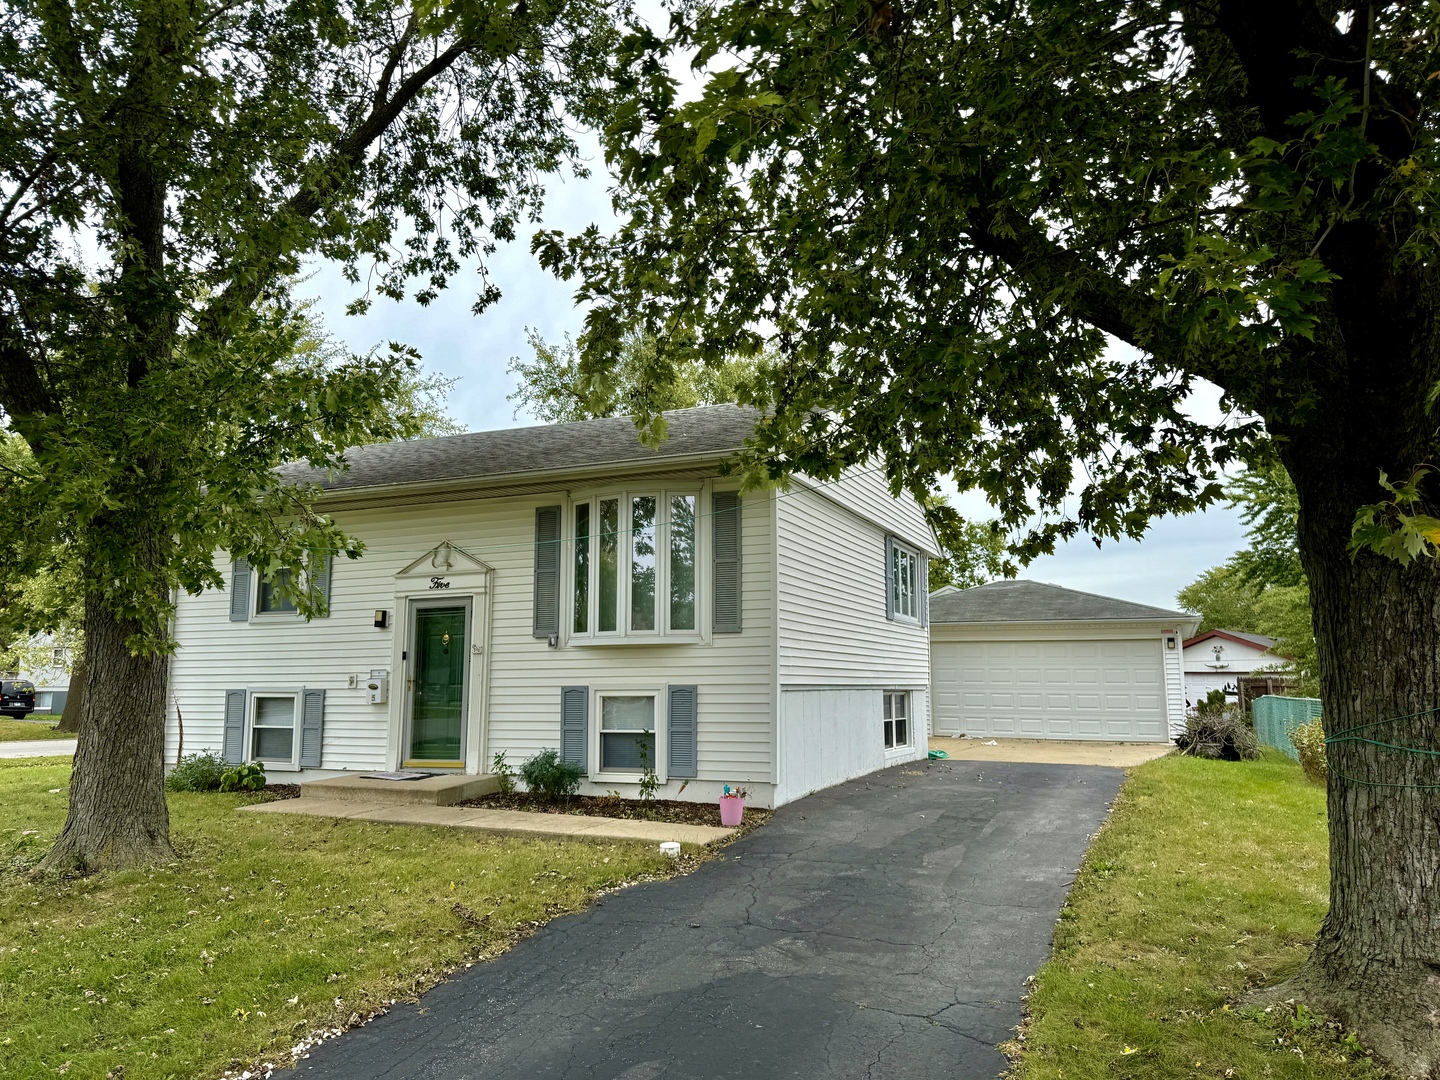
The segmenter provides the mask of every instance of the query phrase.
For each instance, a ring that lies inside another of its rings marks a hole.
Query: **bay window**
[[[571,636],[584,639],[678,637],[698,636],[697,596],[700,578],[697,522],[698,492],[662,490],[606,494],[572,504],[573,549],[571,571]]]

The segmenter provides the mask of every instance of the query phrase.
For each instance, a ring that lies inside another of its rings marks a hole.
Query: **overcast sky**
[[[535,228],[522,228],[519,241],[501,247],[489,261],[491,277],[504,297],[478,318],[471,313],[477,281],[472,268],[428,307],[377,299],[366,316],[346,316],[343,307],[356,293],[333,266],[317,265],[303,290],[315,298],[329,332],[358,352],[395,340],[419,348],[428,371],[460,377],[450,399],[451,411],[470,430],[486,430],[536,422],[506,399],[516,386],[507,369],[511,356],[531,357],[525,339],[526,327],[534,327],[551,343],[582,329],[582,313],[572,304],[570,287],[547,274],[529,252],[529,238]],[[1245,540],[1236,512],[1222,507],[1199,514],[1155,521],[1143,542],[1108,543],[1098,551],[1091,539],[1080,537],[1024,569],[1022,577],[1163,607],[1174,607],[1176,592],[1208,568],[1228,558]],[[594,175],[586,180],[552,179],[542,227],[578,232],[593,221],[606,227],[613,224],[603,163],[593,140],[585,140]],[[961,508],[973,516],[983,516],[984,505],[968,498]],[[1195,411],[1207,415],[1215,411],[1214,401],[1201,396]]]

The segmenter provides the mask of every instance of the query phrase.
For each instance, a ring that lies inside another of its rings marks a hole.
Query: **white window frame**
[[[267,771],[296,772],[300,771],[299,759],[302,739],[304,688],[253,688],[248,693],[244,746],[246,751],[245,762],[261,761]],[[254,734],[257,728],[256,719],[260,698],[292,698],[294,703],[294,719],[291,757],[289,762],[254,757]]]
[[[603,714],[603,705],[605,697],[653,697],[655,704],[655,760],[653,766],[661,785],[667,783],[668,753],[668,685],[650,685],[619,684],[598,688],[592,687],[589,740],[590,780],[611,784],[639,784],[643,778],[643,772],[627,770],[607,770],[603,768],[601,754]]]
[[[891,558],[886,568],[886,585],[891,599],[892,617],[894,621],[920,625],[921,601],[919,575],[921,562],[919,553],[914,549],[891,538]],[[908,579],[902,575],[907,563],[909,568]]]
[[[914,717],[911,705],[914,696],[908,691],[900,690],[887,690],[882,692],[882,745],[886,753],[897,753],[913,749],[915,745]],[[894,716],[891,703],[896,699],[903,702],[906,740],[902,742],[894,738],[893,732]]]
[[[709,513],[705,510],[708,485],[661,485],[596,490],[575,495],[569,502],[562,532],[566,539],[563,578],[564,613],[562,623],[567,644],[651,644],[659,642],[694,643],[708,641],[709,595],[711,584]],[[634,498],[653,497],[657,500],[656,609],[655,630],[631,629],[631,575],[633,555],[631,523]],[[671,501],[675,496],[694,499],[695,557],[694,628],[677,630],[670,626],[670,569]],[[600,503],[617,499],[619,513],[617,547],[616,630],[599,630],[599,541]],[[576,507],[589,504],[589,531],[587,629],[582,633],[575,630],[576,557],[577,553]]]

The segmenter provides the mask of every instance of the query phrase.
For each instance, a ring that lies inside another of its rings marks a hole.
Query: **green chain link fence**
[[[1258,741],[1265,745],[1273,747],[1298,760],[1298,754],[1290,739],[1292,729],[1321,716],[1322,702],[1318,699],[1265,695],[1253,700],[1251,705],[1253,724]]]

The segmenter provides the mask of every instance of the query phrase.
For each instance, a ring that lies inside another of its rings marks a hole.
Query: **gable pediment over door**
[[[428,591],[442,591],[446,588],[462,587],[468,589],[483,587],[486,575],[492,568],[482,560],[447,540],[443,541],[396,573],[397,586],[401,588],[424,588]]]

